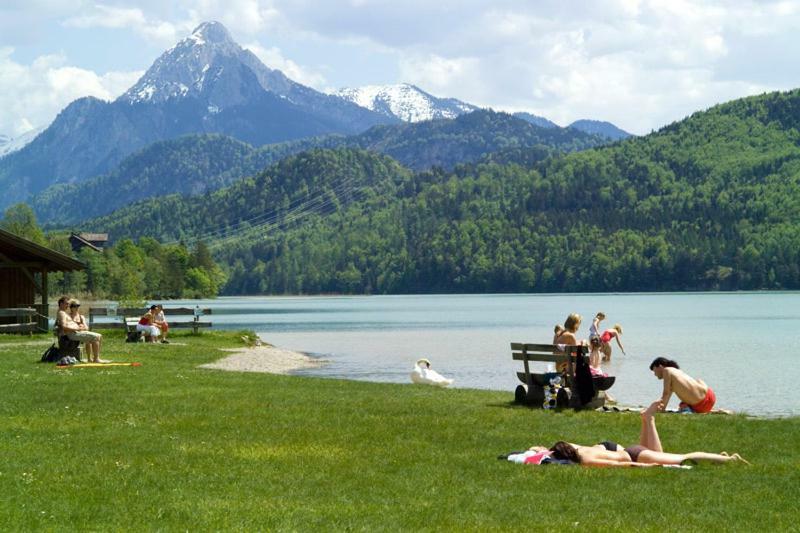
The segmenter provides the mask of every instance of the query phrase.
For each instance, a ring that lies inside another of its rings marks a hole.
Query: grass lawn
[[[173,336],[174,345],[124,344],[121,331],[106,332],[103,357],[119,361],[140,361],[143,366],[61,370],[36,362],[52,337],[0,337],[0,391],[0,514],[3,530],[311,530],[564,530],[704,531],[709,530],[797,530],[800,516],[793,498],[799,486],[800,418],[767,420],[730,416],[658,415],[659,429],[667,451],[737,451],[755,465],[702,465],[689,471],[669,469],[596,469],[566,466],[525,467],[497,460],[496,455],[563,438],[588,445],[608,438],[626,445],[638,440],[639,415],[586,412],[547,412],[512,406],[513,393],[356,382],[197,369],[197,365],[222,357],[219,348],[240,345],[238,333],[220,332]]]

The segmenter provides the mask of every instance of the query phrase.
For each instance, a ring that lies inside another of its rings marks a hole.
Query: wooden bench
[[[558,392],[556,407],[572,407],[578,409],[593,409],[604,406],[606,399],[605,391],[615,383],[615,377],[593,377],[594,395],[589,403],[582,403],[575,387],[575,375],[576,357],[584,357],[588,366],[588,347],[582,345],[574,346],[561,346],[563,350],[551,344],[511,343],[512,357],[514,361],[523,361],[523,371],[516,374],[523,385],[518,386],[515,391],[515,402],[533,406],[542,407],[545,399],[545,389],[550,386],[550,379],[556,376],[561,376],[561,388]],[[531,362],[540,362],[555,363],[560,371],[536,373],[531,368]]]
[[[201,317],[212,314],[212,310],[208,308],[191,307],[175,308],[168,308],[164,307],[165,317],[170,329],[181,328],[191,328],[195,334],[202,328],[212,328],[212,322],[201,320]],[[111,316],[120,318],[120,322],[105,322],[101,324],[102,327],[125,328],[127,334],[135,331],[140,317],[147,312],[148,308],[122,308],[111,309],[104,307],[90,308],[89,321],[91,330],[94,326],[94,318],[101,316]],[[191,316],[192,320],[186,320],[186,316]]]
[[[37,323],[37,310],[33,308],[20,307],[18,308],[0,308],[0,333],[29,333],[38,332],[40,329]]]

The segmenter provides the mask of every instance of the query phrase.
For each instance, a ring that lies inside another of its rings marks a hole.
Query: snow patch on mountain
[[[190,36],[183,39],[159,57],[136,84],[118,98],[131,104],[145,102],[160,102],[189,95],[199,95],[206,85],[207,77],[214,62],[230,58],[237,58],[246,52],[234,42],[226,28],[218,22],[206,22],[197,27]],[[214,73],[218,76],[222,72],[221,68]]]
[[[334,92],[333,95],[347,100],[367,109],[408,122],[417,122],[434,119],[451,119],[479,108],[475,106],[452,98],[438,98],[410,84],[398,84],[396,85],[372,85],[355,88],[344,88]]]
[[[23,148],[37,137],[46,127],[38,127],[40,128],[35,128],[16,137],[0,134],[0,157],[4,156],[17,151]]]

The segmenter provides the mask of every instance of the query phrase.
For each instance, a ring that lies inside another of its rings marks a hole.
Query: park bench
[[[588,366],[588,347],[583,346],[519,343],[511,343],[512,357],[514,361],[523,361],[523,371],[516,373],[522,384],[515,389],[515,402],[540,407],[544,404],[546,389],[550,387],[550,380],[557,376],[561,376],[561,387],[558,391],[556,407],[572,407],[578,409],[593,409],[604,406],[606,399],[605,391],[615,383],[615,377],[611,376],[604,377],[596,376],[592,378],[595,393],[589,403],[582,403],[575,388],[575,375],[576,357],[585,357]],[[534,362],[555,363],[557,372],[535,372],[531,367]]]
[[[17,308],[0,308],[0,333],[29,333],[38,332],[40,328],[37,323],[37,310],[30,307],[19,307]]]
[[[195,334],[202,328],[212,328],[212,322],[201,320],[203,316],[212,314],[211,308],[185,307],[168,308],[164,307],[164,312],[166,320],[169,325],[170,330],[178,328],[191,328]],[[105,316],[118,317],[120,322],[103,322],[101,327],[124,327],[127,334],[136,332],[136,327],[141,316],[147,312],[147,308],[120,308],[92,307],[89,316],[90,329],[94,328],[94,321],[95,317]],[[191,320],[186,319],[191,316]]]

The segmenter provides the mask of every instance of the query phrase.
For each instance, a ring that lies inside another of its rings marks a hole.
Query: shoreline
[[[317,368],[323,365],[326,361],[313,358],[304,353],[275,347],[266,343],[240,348],[226,348],[220,350],[231,354],[211,363],[199,365],[200,368],[229,371],[266,373],[287,375],[296,370]]]
[[[246,372],[288,375],[297,370],[303,370],[319,368],[325,365],[328,361],[324,359],[314,358],[305,353],[276,347],[258,339],[259,344],[237,348],[223,348],[219,350],[230,354],[210,363],[199,365],[198,368],[236,372]],[[754,414],[723,409],[719,409],[708,414],[741,416],[754,419],[791,419],[800,415],[774,415]],[[608,404],[605,408],[597,409],[596,412],[611,412],[624,413],[637,412],[645,406]],[[675,409],[669,409],[662,414],[684,415]],[[498,392],[506,392],[505,390],[485,389],[474,389]],[[376,383],[382,382],[367,380]]]

